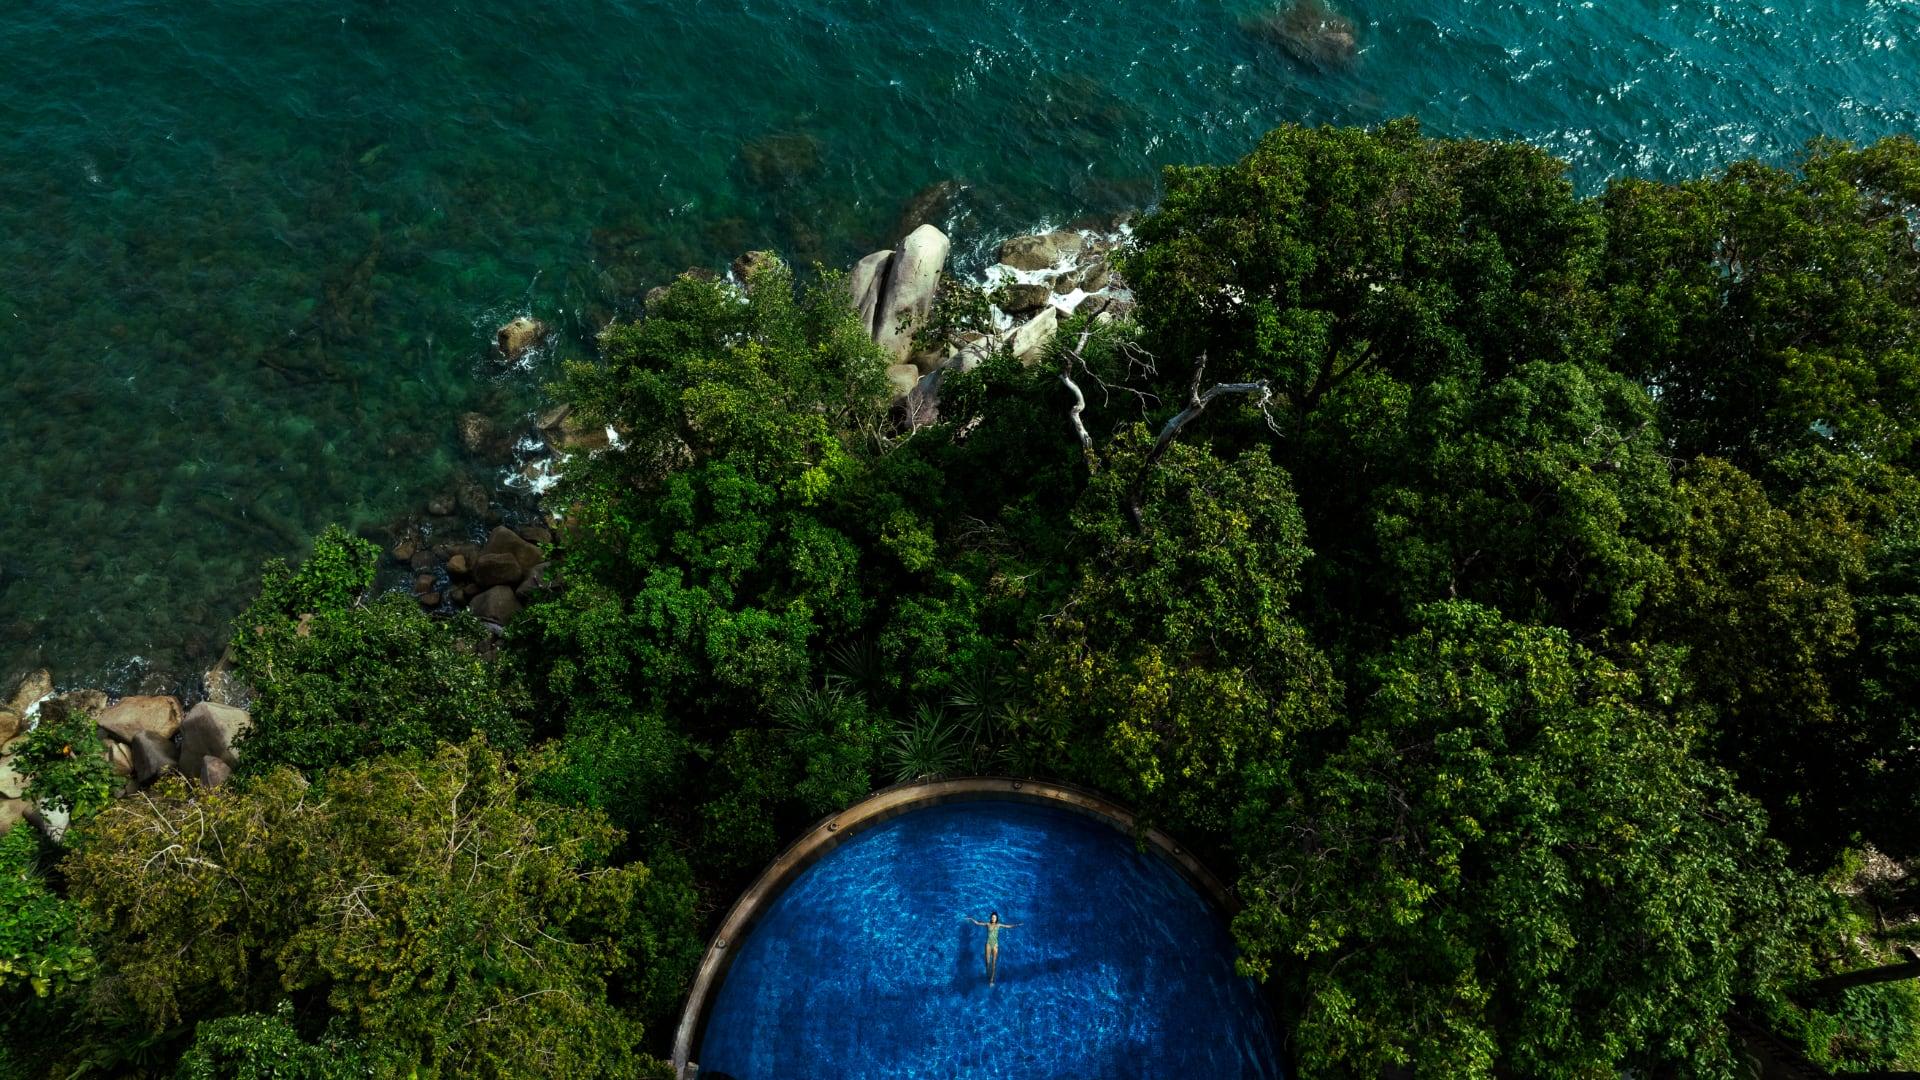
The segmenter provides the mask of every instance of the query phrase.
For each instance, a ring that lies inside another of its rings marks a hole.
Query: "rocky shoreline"
[[[1123,220],[1101,228],[1060,229],[1011,237],[997,246],[994,263],[968,279],[950,274],[951,241],[935,224],[918,224],[894,247],[867,255],[846,273],[850,302],[890,362],[886,372],[898,406],[918,400],[936,409],[940,381],[946,372],[965,372],[999,349],[1028,364],[1036,361],[1065,318],[1090,311],[1106,321],[1130,312],[1133,298],[1111,261],[1128,234]],[[455,421],[461,445],[473,461],[499,468],[499,481],[490,486],[467,472],[413,514],[390,527],[380,587],[408,591],[429,613],[448,616],[462,610],[500,630],[530,602],[559,584],[547,555],[559,520],[541,501],[568,455],[597,453],[617,444],[617,432],[580,423],[566,402],[542,409],[508,430],[480,412],[463,413]],[[232,676],[226,657],[176,694],[140,693],[113,699],[99,689],[57,691],[49,670],[32,671],[0,707],[0,835],[22,820],[32,822],[57,841],[65,832],[66,813],[36,805],[13,762],[33,725],[75,713],[93,716],[99,752],[118,780],[117,796],[134,794],[171,772],[211,789],[224,784],[239,761],[235,742],[251,727],[250,692]],[[931,348],[915,343],[946,291],[978,289],[988,302],[988,325]],[[493,344],[502,363],[520,363],[549,339],[550,327],[527,315],[500,326]],[[728,279],[741,286],[776,254],[752,250],[732,262]]]
[[[79,714],[93,718],[96,741],[93,746],[67,747],[68,754],[99,753],[116,779],[115,797],[124,797],[141,791],[163,776],[173,772],[211,790],[227,782],[239,759],[235,743],[252,725],[245,688],[232,678],[225,658],[202,676],[203,699],[187,708],[173,695],[128,695],[112,701],[102,690],[86,688],[55,692],[52,674],[45,668],[28,674],[0,707],[0,836],[24,820],[41,829],[53,842],[61,842],[68,824],[68,812],[33,799],[27,779],[16,766],[18,754],[33,727]]]

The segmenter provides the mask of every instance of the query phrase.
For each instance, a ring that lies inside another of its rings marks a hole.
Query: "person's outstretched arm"
[[[970,917],[963,916],[962,918],[967,921],[979,926],[985,926],[989,924]]]

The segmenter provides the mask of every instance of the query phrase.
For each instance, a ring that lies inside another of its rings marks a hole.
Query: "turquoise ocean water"
[[[893,240],[904,204],[932,183],[964,185],[941,215],[964,257],[1006,232],[1151,203],[1162,164],[1232,159],[1282,121],[1365,123],[1413,113],[1438,134],[1523,137],[1568,158],[1588,188],[1614,175],[1689,176],[1741,155],[1783,160],[1816,133],[1863,139],[1920,128],[1920,4],[1910,0],[1697,3],[1686,0],[1340,0],[1360,29],[1358,62],[1337,73],[1302,69],[1244,26],[1263,9],[1249,0],[604,0],[406,3],[383,0],[15,0],[0,23],[0,676],[47,662],[63,684],[156,685],[189,678],[216,652],[264,557],[298,552],[303,538],[332,520],[373,532],[489,462],[463,460],[454,420],[471,409],[509,422],[529,408],[549,358],[506,370],[487,354],[490,331],[511,315],[532,311],[578,339],[667,275],[763,245],[835,265]]]

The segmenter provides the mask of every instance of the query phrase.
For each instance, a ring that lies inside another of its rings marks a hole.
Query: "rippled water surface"
[[[976,801],[917,810],[863,832],[829,853],[786,888],[743,942],[715,1001],[697,1058],[703,1073],[745,1080],[972,1078],[1151,1080],[1168,1077],[1271,1080],[1280,1076],[1270,1016],[1250,981],[1234,973],[1234,948],[1223,921],[1170,865],[1103,823],[1060,810],[1001,801]],[[989,986],[982,955],[986,931],[965,919],[985,919],[994,910],[1015,927],[1001,931],[997,976]]]
[[[579,337],[670,272],[772,244],[799,260],[838,263],[895,237],[906,203],[942,180],[964,188],[933,210],[966,252],[1011,229],[1150,203],[1161,164],[1231,159],[1281,121],[1370,122],[1411,112],[1437,133],[1525,137],[1569,158],[1586,186],[1617,174],[1686,175],[1746,153],[1779,160],[1819,132],[1861,139],[1916,127],[1920,8],[1913,0],[1814,0],[1810,4],[1411,0],[1341,0],[1358,27],[1359,58],[1343,71],[1306,70],[1246,27],[1263,9],[1249,0],[891,0],[582,0],[405,4],[381,0],[25,0],[0,19],[0,387],[0,675],[43,661],[67,684],[106,678],[120,688],[188,675],[214,652],[264,556],[292,552],[329,520],[375,531],[467,475],[490,477],[501,463],[462,455],[454,419],[472,409],[509,421],[526,411],[549,357],[506,371],[486,354],[489,333],[508,316],[530,310]]]

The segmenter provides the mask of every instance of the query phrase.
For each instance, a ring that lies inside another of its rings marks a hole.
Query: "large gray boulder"
[[[515,560],[522,576],[544,561],[545,557],[538,548],[505,526],[496,526],[491,532],[481,555],[481,563],[490,555],[509,555]]]
[[[895,253],[889,250],[872,253],[856,263],[849,275],[849,288],[853,305],[870,336],[874,334],[875,316],[880,300],[880,295]]]
[[[523,605],[510,586],[501,585],[488,589],[472,599],[468,608],[477,619],[503,626],[519,613]]]
[[[199,760],[194,770],[194,778],[205,787],[211,789],[218,789],[231,777],[232,767],[219,757],[208,756]]]
[[[244,710],[202,701],[187,713],[180,726],[180,761],[196,764],[202,757],[216,757],[232,765],[238,762],[231,745],[239,736],[251,728],[251,715]]]
[[[182,713],[178,700],[170,696],[137,695],[124,698],[95,716],[99,730],[122,742],[130,742],[138,732],[147,731],[169,740],[181,727]]]
[[[1041,350],[1058,329],[1058,309],[1049,306],[1015,331],[1011,345],[1011,350],[1016,359],[1025,364],[1031,364],[1039,358]]]
[[[34,704],[53,693],[53,684],[49,670],[43,668],[32,672],[22,679],[10,701],[6,703],[8,707],[17,712],[25,714]]]
[[[950,240],[933,225],[922,225],[905,238],[887,268],[887,276],[874,311],[872,327],[874,340],[898,363],[907,361],[913,351],[912,338],[931,310],[941,273],[950,252]]]
[[[129,744],[133,776],[136,783],[142,786],[148,785],[169,770],[177,770],[179,761],[172,743],[149,732],[139,732]]]
[[[1018,270],[1031,271],[1045,270],[1062,264],[1078,256],[1086,246],[1085,238],[1075,232],[1055,231],[1043,234],[1015,237],[1003,242],[998,253],[999,262]]]
[[[475,582],[483,588],[504,585],[511,586],[520,581],[523,575],[519,562],[513,555],[502,552],[481,555],[473,568],[472,574]]]

